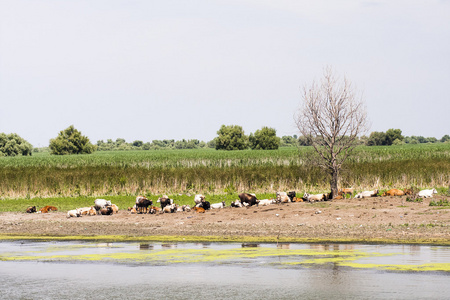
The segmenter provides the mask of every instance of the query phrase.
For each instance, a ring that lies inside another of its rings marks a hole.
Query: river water
[[[450,299],[450,247],[440,246],[332,244],[249,244],[227,243],[112,243],[5,241],[0,243],[0,299],[7,299]]]

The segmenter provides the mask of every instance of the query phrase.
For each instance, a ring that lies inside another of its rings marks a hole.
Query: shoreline
[[[367,244],[378,245],[389,244],[420,245],[450,246],[450,240],[447,238],[430,239],[426,238],[415,239],[377,238],[288,238],[286,237],[278,238],[274,236],[259,237],[241,236],[231,236],[227,237],[215,236],[142,236],[138,237],[134,236],[116,236],[112,235],[94,236],[68,236],[42,235],[0,234],[0,242],[5,241],[21,241],[25,240],[38,242],[55,241],[70,241],[93,242],[152,242],[156,243],[160,242],[173,243],[204,243],[208,242],[219,243],[274,243],[287,244],[291,243],[310,244]]]
[[[11,240],[51,240],[163,242],[231,242],[254,243],[348,243],[385,244],[417,244],[450,245],[450,207],[429,206],[430,201],[449,200],[448,196],[439,196],[428,198],[421,202],[406,202],[404,197],[377,197],[358,199],[347,199],[313,203],[302,202],[243,208],[226,207],[221,209],[209,210],[204,213],[188,212],[157,214],[134,214],[122,209],[116,214],[108,216],[84,216],[77,218],[67,218],[66,212],[60,211],[38,214],[29,214],[22,212],[0,212],[0,241]]]

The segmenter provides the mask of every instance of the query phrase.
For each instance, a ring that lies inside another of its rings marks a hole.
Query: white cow
[[[211,204],[210,207],[212,209],[217,209],[224,208],[225,206],[225,201],[221,201],[223,202]]]
[[[274,199],[262,199],[264,200],[259,200],[259,204],[257,205],[261,206],[265,206],[277,203],[278,202]]]
[[[172,205],[168,205],[164,207],[161,211],[163,213],[176,213],[177,211],[178,206],[175,204],[170,204]]]
[[[304,197],[308,202],[321,201],[325,200],[326,198],[326,194],[314,194],[304,193],[303,199]]]
[[[102,208],[106,207],[107,206],[111,206],[111,201],[103,199],[97,199],[94,201],[95,205],[95,209],[98,211]]]
[[[425,198],[432,197],[433,197],[433,194],[437,194],[437,192],[435,188],[432,189],[424,190],[419,191],[418,196],[421,197]]]
[[[276,192],[276,198],[278,203],[286,203],[291,202],[291,201],[286,192]]]
[[[235,200],[235,201],[231,203],[231,207],[243,207],[243,206],[240,201],[241,200]]]
[[[205,196],[201,194],[197,194],[196,196],[195,194],[194,200],[196,204],[198,204],[204,201],[205,197]]]
[[[81,217],[81,210],[79,209],[75,209],[73,210],[69,210],[67,214],[67,218],[74,217]]]
[[[359,193],[354,197],[357,198],[374,197],[376,197],[378,195],[379,191],[380,190],[376,189],[372,191],[364,191]]]
[[[90,206],[92,207],[85,207],[77,209],[80,213],[82,215],[87,215],[91,216],[96,215],[96,211],[94,207],[95,206]]]

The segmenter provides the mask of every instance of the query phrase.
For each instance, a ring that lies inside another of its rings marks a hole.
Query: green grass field
[[[0,199],[23,199],[57,197],[81,197],[120,196],[134,198],[137,194],[152,195],[166,194],[170,195],[203,193],[209,195],[228,195],[236,200],[238,192],[252,192],[260,194],[270,195],[279,190],[294,190],[298,192],[329,192],[329,181],[326,173],[319,169],[305,164],[304,159],[313,149],[308,147],[263,151],[217,151],[212,149],[96,152],[90,155],[54,156],[44,153],[39,153],[29,157],[0,157]],[[349,187],[353,186],[356,190],[371,189],[405,188],[410,187],[448,189],[450,180],[450,143],[377,147],[358,147],[341,173],[341,186]]]

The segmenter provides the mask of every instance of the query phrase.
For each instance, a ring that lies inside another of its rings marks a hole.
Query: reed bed
[[[54,156],[43,153],[29,157],[0,157],[0,199],[59,197],[93,197],[105,195],[116,195],[131,196],[139,194],[153,195],[160,194],[236,194],[240,192],[250,192],[270,194],[280,190],[290,190],[314,192],[324,192],[329,190],[329,181],[326,173],[319,169],[306,164],[304,158],[313,150],[309,147],[303,147],[264,151],[218,151],[210,149],[179,150],[127,151],[97,152],[90,155]],[[369,189],[405,188],[413,186],[419,188],[448,188],[450,180],[450,144],[424,144],[382,147],[358,147],[342,171],[340,185],[348,187],[352,186],[358,190]]]

